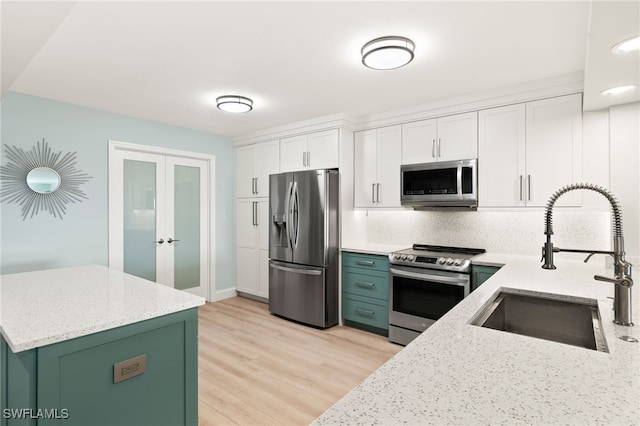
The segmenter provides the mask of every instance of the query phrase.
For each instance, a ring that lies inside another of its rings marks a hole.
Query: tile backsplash
[[[348,212],[349,230],[342,235],[350,240],[373,244],[389,244],[408,245],[418,243],[485,248],[488,252],[524,255],[539,255],[545,238],[544,231],[544,209],[513,211],[478,211],[472,212],[450,211],[416,211],[407,210],[360,210]],[[553,213],[554,231],[553,240],[555,247],[601,250],[610,250],[612,243],[610,215],[608,211],[568,209],[557,208]],[[583,257],[563,252],[560,256]]]

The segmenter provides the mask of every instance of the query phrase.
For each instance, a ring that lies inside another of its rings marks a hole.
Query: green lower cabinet
[[[26,424],[49,425],[111,425],[197,425],[197,308],[168,315],[15,354],[3,342],[3,361],[7,369],[15,368],[21,356],[36,360],[16,378],[2,376],[2,394],[8,396],[6,409],[31,408],[35,420],[26,421],[3,418],[2,425],[10,426]]]
[[[471,287],[471,291],[476,289],[500,269],[500,267],[489,266],[479,265],[472,265]]]
[[[388,258],[385,256],[343,252],[342,257],[343,261],[342,276],[342,312],[344,324],[387,336],[388,332],[388,322],[389,310],[388,306],[389,292],[389,269]]]

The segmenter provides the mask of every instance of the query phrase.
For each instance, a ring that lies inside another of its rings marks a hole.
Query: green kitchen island
[[[197,307],[206,301],[202,298],[101,266],[91,265],[0,276],[0,425],[197,425]]]

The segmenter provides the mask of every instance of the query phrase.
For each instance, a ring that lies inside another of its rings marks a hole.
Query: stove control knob
[[[446,264],[448,265],[452,265],[454,261],[453,260],[452,258],[447,258],[446,260]]]
[[[446,260],[444,257],[440,257],[439,259],[438,257],[438,263],[441,264],[445,264]]]
[[[414,255],[407,255],[407,260],[410,261],[414,261],[415,257]]]
[[[394,254],[393,257],[395,260],[399,260],[400,259],[400,255],[398,254]]]
[[[403,260],[403,261],[407,259],[407,255],[406,254],[402,254],[404,255],[401,255],[401,260]]]
[[[454,261],[454,265],[456,266],[460,266],[462,264],[462,260],[460,259],[455,259]]]

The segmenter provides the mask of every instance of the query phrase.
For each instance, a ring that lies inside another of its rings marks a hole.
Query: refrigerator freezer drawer
[[[270,261],[269,276],[269,309],[271,313],[299,322],[317,327],[325,328],[336,324],[327,320],[326,309],[326,268],[309,267],[283,262]]]

